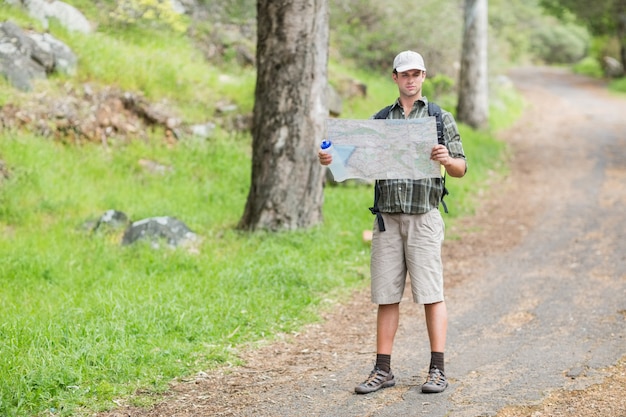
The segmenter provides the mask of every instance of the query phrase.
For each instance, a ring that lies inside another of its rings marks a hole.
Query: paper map
[[[440,163],[430,160],[431,149],[437,144],[436,124],[434,116],[415,119],[363,120],[335,119],[327,119],[327,137],[332,143],[337,153],[329,167],[335,180],[339,182],[348,179],[410,179],[437,178],[441,176]]]

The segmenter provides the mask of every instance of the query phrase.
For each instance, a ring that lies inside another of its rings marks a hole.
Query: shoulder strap
[[[443,130],[443,124],[441,108],[437,104],[432,102],[428,102],[428,112],[429,116],[434,116],[436,119],[437,134],[438,138],[438,143],[445,146],[445,142]],[[443,187],[441,201],[445,213],[448,213],[447,205],[444,201],[444,197],[450,193],[445,186],[446,173],[442,177],[442,185]]]
[[[434,116],[436,119],[436,123],[438,139],[439,144],[445,145],[445,141],[443,131],[443,124],[441,108],[437,104],[433,102],[428,102],[428,112],[429,116]]]
[[[387,119],[388,116],[391,109],[393,105],[390,105],[382,109],[377,113],[374,115],[374,119]]]

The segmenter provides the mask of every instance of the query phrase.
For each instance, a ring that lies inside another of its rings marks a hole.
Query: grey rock
[[[215,123],[207,122],[208,123],[192,125],[190,129],[192,134],[197,137],[205,139],[211,137],[216,127]]]
[[[192,231],[181,221],[173,217],[163,216],[165,217],[156,217],[148,218],[134,222],[126,229],[122,241],[122,245],[128,245],[141,240],[147,240],[155,248],[159,248],[161,243],[164,241],[171,247],[184,246],[197,241],[197,235]]]
[[[337,117],[341,114],[342,110],[343,102],[342,98],[332,85],[328,84],[327,87],[327,105],[329,112],[331,116]]]
[[[607,77],[614,78],[618,78],[624,75],[624,68],[621,62],[614,58],[606,55],[603,59],[603,66],[604,72]]]
[[[116,210],[111,209],[106,211],[100,218],[96,223],[93,229],[94,232],[102,232],[115,231],[127,228],[130,222],[128,216],[123,212]]]
[[[23,0],[23,3],[31,17],[38,19],[47,30],[50,19],[55,19],[64,27],[70,31],[85,33],[92,33],[92,28],[90,23],[86,18],[79,10],[72,6],[61,1],[53,0],[54,1],[40,0]]]
[[[57,71],[69,75],[75,75],[78,61],[76,56],[68,46],[47,33],[42,34],[34,33],[29,36],[34,41],[40,50],[50,56],[52,61],[49,67],[53,71]]]
[[[15,87],[23,91],[28,91],[32,89],[32,81],[38,79],[45,79],[48,74],[58,70],[70,74],[75,72],[77,59],[69,47],[48,34],[29,33],[10,21],[0,23],[0,73]]]

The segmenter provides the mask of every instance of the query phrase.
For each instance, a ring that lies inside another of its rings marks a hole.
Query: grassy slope
[[[95,145],[68,147],[21,132],[0,133],[0,157],[13,172],[0,186],[0,302],[3,318],[0,324],[0,416],[63,414],[114,407],[113,399],[130,396],[138,388],[156,392],[166,389],[168,380],[235,360],[237,346],[291,331],[317,318],[316,312],[341,300],[351,289],[367,285],[369,247],[360,240],[362,231],[371,227],[371,188],[352,185],[326,188],[325,224],[312,230],[274,234],[242,234],[232,230],[243,211],[250,175],[250,137],[232,139],[223,131],[206,143],[188,143],[169,150],[156,138],[148,143],[121,144],[105,150]],[[189,121],[203,121],[218,99],[234,100],[244,110],[250,110],[254,75],[251,70],[228,70],[228,82],[217,81],[223,70],[205,64],[184,38],[140,31],[101,32],[88,37],[58,32],[82,58],[77,81],[104,84],[114,83],[124,89],[141,90],[152,99],[169,98]],[[119,233],[92,234],[90,224],[108,209],[123,210],[133,219],[169,214],[182,220],[204,239],[198,253],[152,249],[146,245],[120,247]],[[472,211],[474,196],[494,171],[500,171],[503,145],[488,135],[461,128],[472,169],[463,181],[450,181],[449,222]],[[341,72],[362,78],[368,85],[371,99],[347,102],[346,117],[366,117],[396,96],[392,83],[375,75],[359,73],[336,64]],[[136,162],[145,157],[173,167],[173,171],[160,177],[142,171]],[[0,104],[20,100],[4,85]],[[1,14],[13,13],[2,6]]]

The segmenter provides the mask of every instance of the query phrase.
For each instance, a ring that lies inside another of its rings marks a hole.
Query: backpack
[[[442,112],[440,107],[436,104],[428,101],[428,115],[436,118],[436,123],[438,143],[445,146],[445,142],[443,128]],[[377,216],[378,225],[381,232],[385,231],[384,222],[377,205],[380,195],[378,184],[376,184],[375,191],[374,206],[369,208],[372,214]],[[374,115],[373,119],[387,119],[390,111],[393,105],[389,105],[378,112]],[[442,178],[443,186],[441,201],[445,213],[448,213],[447,206],[443,200],[445,196],[450,194],[445,186],[445,172]]]

